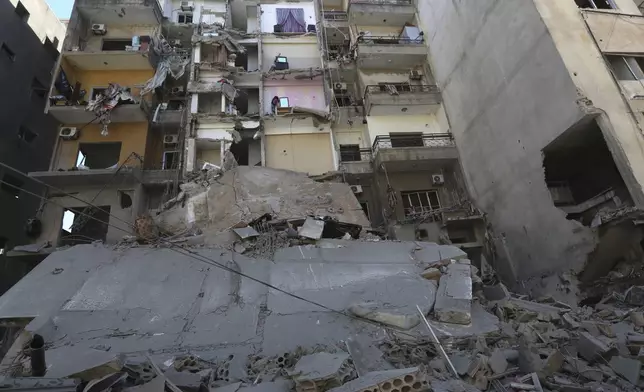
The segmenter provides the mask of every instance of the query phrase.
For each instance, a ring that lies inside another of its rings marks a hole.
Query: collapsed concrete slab
[[[261,167],[240,166],[224,173],[219,179],[205,183],[186,183],[182,188],[187,194],[186,199],[182,204],[177,204],[155,217],[155,221],[163,233],[181,233],[197,227],[213,233],[227,230],[241,223],[247,223],[269,212],[276,219],[304,218],[308,216],[327,216],[342,222],[355,224],[366,227],[370,224],[354,194],[348,184],[328,182],[323,183],[315,182],[304,173]]]
[[[441,276],[435,304],[434,313],[437,320],[442,322],[460,324],[469,324],[471,321],[472,299],[472,288],[471,269],[469,263],[456,262],[447,266],[447,272]]]

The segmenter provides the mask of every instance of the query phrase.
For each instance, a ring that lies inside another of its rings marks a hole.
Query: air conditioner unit
[[[363,192],[363,190],[361,185],[351,185],[350,187],[353,192],[353,193],[358,194]]]
[[[77,140],[80,135],[80,133],[78,129],[74,127],[64,127],[60,129],[59,134],[60,137],[65,140]]]
[[[181,86],[177,87],[173,87],[171,90],[171,93],[174,94],[181,94],[185,92],[185,88]]]
[[[347,84],[345,83],[341,83],[337,82],[339,83],[334,83],[333,90],[337,92],[346,92],[347,90]]]
[[[409,79],[412,80],[422,80],[423,73],[421,72],[423,71],[416,70],[412,70],[411,72],[410,70]]]
[[[193,11],[194,9],[194,2],[192,1],[181,1],[180,3],[180,7],[182,11]]]
[[[432,177],[432,181],[434,185],[443,185],[444,183],[444,175],[440,174],[433,174]]]
[[[92,32],[96,35],[105,35],[107,32],[105,25],[106,24],[93,24],[92,27]]]
[[[178,135],[165,135],[164,138],[164,144],[174,144],[178,143]]]

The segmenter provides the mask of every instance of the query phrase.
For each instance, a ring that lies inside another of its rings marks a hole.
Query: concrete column
[[[186,138],[186,154],[185,169],[187,173],[195,171],[198,168],[195,168],[196,164],[196,139],[192,138]]]
[[[260,141],[261,145],[261,166],[265,167],[266,165],[266,149],[265,140],[265,136],[262,132]]]
[[[191,99],[191,113],[194,114],[198,113],[198,94],[194,93],[196,94],[192,94]]]
[[[201,43],[199,43],[194,46],[194,48],[193,59],[194,63],[200,63],[201,53]]]
[[[330,138],[331,150],[333,162],[334,170],[337,171],[339,167],[339,163],[338,152],[336,146],[334,134],[334,130],[332,128],[329,132]]]

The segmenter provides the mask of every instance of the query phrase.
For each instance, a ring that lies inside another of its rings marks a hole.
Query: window
[[[617,9],[616,5],[615,5],[613,0],[574,0],[579,8],[583,8],[604,9]]]
[[[79,143],[79,150],[76,165],[78,167],[84,167],[88,169],[107,169],[116,168],[118,165],[121,148],[121,142],[104,142],[102,143]]]
[[[15,61],[15,52],[8,47],[6,43],[3,43],[1,47],[0,48],[0,52],[1,50],[3,56],[6,56],[11,62]]]
[[[644,57],[637,57],[613,55],[607,55],[606,58],[610,65],[615,76],[619,80],[633,80],[644,79],[644,73],[642,70],[644,67]]]
[[[276,8],[277,18],[277,23],[281,28],[281,32],[288,33],[306,33],[306,24],[304,12],[303,8]]]
[[[20,193],[20,189],[21,189],[23,185],[23,181],[18,178],[13,176],[9,174],[5,174],[2,178],[2,184],[0,185],[0,189],[4,192],[15,197],[15,198],[19,198]]]
[[[27,143],[32,143],[38,135],[30,130],[24,127],[20,127],[19,131],[18,132],[18,138],[26,142]]]
[[[177,16],[177,23],[184,24],[192,24],[193,22],[193,14],[188,12],[179,12]]]
[[[437,191],[430,190],[426,191],[418,191],[402,192],[401,194],[405,216],[408,217],[429,212],[440,208],[440,203]]]
[[[102,51],[125,51],[127,46],[132,46],[132,39],[103,39],[102,46]]]
[[[179,151],[164,151],[163,156],[162,169],[166,170],[175,169],[178,167],[179,162],[180,158]]]
[[[46,87],[37,79],[35,77],[33,80],[32,78],[32,83],[31,92],[36,95],[42,98],[45,98],[47,91]]]
[[[15,11],[18,16],[26,23],[28,20],[30,15],[29,13],[22,3],[19,1],[16,6]]]
[[[340,145],[340,161],[343,162],[361,161],[360,151],[360,147],[356,144],[357,145]]]
[[[95,100],[99,94],[104,95],[104,94],[107,89],[108,88],[93,88],[91,94],[90,98],[91,100]]]
[[[390,133],[390,140],[392,148],[405,147],[420,147],[424,146],[422,135],[422,133]]]

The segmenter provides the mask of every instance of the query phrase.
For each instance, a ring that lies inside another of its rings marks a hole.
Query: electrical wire
[[[414,338],[418,338],[419,336],[399,330],[383,323],[363,318],[331,308],[318,302],[305,298],[275,286],[269,283],[236,270],[228,267],[225,265],[191,250],[181,247],[170,241],[160,238],[154,238],[154,239],[168,244],[170,250],[180,254],[194,259],[248,279],[281,293],[291,297],[321,308],[330,312],[388,330],[393,331],[398,334],[405,335]],[[47,199],[40,195],[23,189],[17,186],[4,181],[0,179],[0,184],[4,184],[32,196],[66,209],[64,205]],[[131,235],[131,233],[120,227],[116,226],[80,211],[78,213],[103,224]],[[0,162],[0,165],[7,167],[29,179],[34,179],[26,174],[10,166]],[[100,208],[85,201],[78,199],[89,206],[100,210]],[[133,228],[130,223],[124,221],[107,212],[110,217],[113,217],[124,222],[129,226]],[[69,196],[76,198],[64,191],[60,191]],[[48,184],[42,183],[48,186]]]

